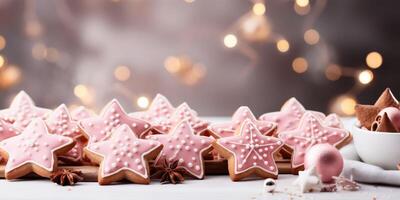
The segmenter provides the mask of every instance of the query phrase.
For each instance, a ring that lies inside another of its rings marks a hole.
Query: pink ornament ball
[[[309,149],[306,154],[304,163],[305,169],[315,166],[316,171],[320,177],[323,183],[329,183],[333,181],[333,176],[339,176],[343,169],[343,162],[344,164],[343,158],[339,151],[333,146],[329,144],[317,144]]]

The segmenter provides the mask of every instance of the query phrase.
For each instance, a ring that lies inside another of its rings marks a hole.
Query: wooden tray
[[[205,171],[206,175],[227,175],[228,173],[227,160],[221,160],[223,159],[219,160],[206,160],[205,163]],[[59,166],[59,168],[63,168],[76,170],[80,170],[83,174],[84,180],[82,181],[87,182],[97,182],[98,168],[97,166]],[[290,174],[292,173],[292,169],[290,164],[290,160],[278,160],[277,163],[279,174]],[[5,176],[4,171],[5,167],[4,165],[0,165],[0,178],[4,178]],[[29,178],[43,178],[34,174],[30,174],[25,177]]]

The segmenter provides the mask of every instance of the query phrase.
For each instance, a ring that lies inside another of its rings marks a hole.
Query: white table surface
[[[108,199],[155,199],[192,200],[227,199],[231,200],[258,199],[327,199],[331,200],[336,199],[369,200],[374,198],[378,200],[389,199],[400,199],[400,188],[385,186],[368,185],[362,184],[362,190],[354,192],[341,191],[332,193],[314,193],[300,194],[295,186],[291,184],[297,177],[296,175],[279,175],[277,182],[277,192],[272,194],[263,192],[263,180],[256,180],[236,182],[232,182],[228,176],[208,176],[203,180],[185,180],[183,184],[173,185],[169,184],[163,185],[154,180],[150,185],[129,184],[131,183],[100,186],[95,182],[81,182],[74,186],[59,186],[48,180],[26,180],[12,181],[0,180],[0,199],[29,199],[54,200],[93,199],[99,200]],[[223,121],[225,118],[208,118],[212,121]],[[345,126],[351,125],[351,120],[345,119]]]

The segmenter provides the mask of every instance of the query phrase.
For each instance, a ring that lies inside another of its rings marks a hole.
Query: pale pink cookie
[[[212,147],[211,143],[215,140],[213,138],[204,136],[196,135],[192,127],[189,122],[185,119],[178,123],[168,134],[156,135],[150,136],[150,139],[157,141],[163,144],[164,148],[159,156],[155,159],[155,165],[162,165],[163,160],[165,159],[170,162],[178,161],[178,168],[182,168],[190,175],[201,180],[204,176],[204,161],[203,157],[210,151]]]
[[[20,131],[13,127],[12,124],[8,123],[5,121],[1,119],[0,120],[0,141],[2,141],[8,138],[13,137],[19,134],[20,132]],[[2,160],[1,156],[0,158],[0,162]]]
[[[79,106],[71,111],[71,116],[72,120],[77,121],[81,121],[79,120],[86,119],[92,117],[96,116],[95,115],[92,111],[83,106]]]
[[[171,128],[175,126],[181,122],[183,120],[187,120],[190,125],[193,129],[196,134],[200,134],[208,128],[209,122],[206,121],[201,119],[195,111],[191,109],[187,103],[183,103],[177,107],[171,118],[171,122],[172,124]]]
[[[277,123],[277,133],[284,131],[286,131],[296,129],[300,121],[300,120],[306,111],[306,110],[303,106],[296,98],[293,97],[291,98],[285,102],[280,111],[276,112],[272,112],[263,114],[260,118],[260,120],[266,121],[273,122]],[[325,118],[325,115],[320,112],[312,111],[318,118],[323,119]]]
[[[130,116],[137,117],[139,118],[150,122],[152,126],[153,131],[157,133],[166,134],[169,130],[172,125],[171,120],[171,118],[175,110],[173,106],[166,97],[160,94],[157,94],[152,101],[152,102],[149,107],[146,111],[135,112],[130,114]]]
[[[21,129],[25,128],[30,122],[33,118],[40,118],[44,119],[51,110],[42,108],[36,107],[33,101],[29,95],[24,91],[20,91],[14,98],[9,108],[1,110],[0,111],[0,117],[9,123],[12,123],[15,128]]]
[[[53,111],[48,117],[46,121],[47,126],[50,133],[53,134],[60,135],[72,138],[76,141],[76,145],[68,152],[59,156],[60,160],[64,161],[79,162],[82,158],[82,154],[83,150],[82,148],[83,144],[75,140],[82,136],[82,134],[80,130],[77,121],[73,120],[65,104],[62,104]]]
[[[323,124],[329,127],[344,129],[344,126],[341,120],[337,114],[333,113],[329,114],[323,121]]]
[[[51,134],[48,131],[45,123],[42,119],[36,118],[31,121],[31,123],[19,135],[9,138],[0,142],[0,154],[8,161],[5,167],[5,175],[6,179],[15,179],[32,172],[44,177],[49,177],[56,168],[57,166],[57,155],[67,152],[74,146],[74,142],[72,138]]]
[[[211,124],[208,128],[208,129],[213,137],[218,138],[233,136],[237,129],[239,129],[242,123],[247,119],[254,123],[259,131],[264,135],[273,135],[277,127],[277,123],[259,120],[258,121],[250,109],[246,106],[241,106],[234,113],[230,122],[217,123]]]
[[[278,174],[278,169],[273,155],[280,150],[284,143],[280,139],[270,136],[263,135],[252,121],[247,118],[242,124],[234,136],[227,137],[218,139],[217,141],[213,143],[213,147],[224,157],[228,159],[228,167],[230,176],[233,181],[237,181],[250,176],[251,175],[257,175],[264,178],[277,178]]]
[[[294,130],[282,132],[278,135],[284,142],[293,152],[292,157],[292,166],[295,170],[298,169],[303,168],[305,155],[308,149],[317,144],[326,143],[330,144],[338,148],[344,145],[348,140],[351,136],[349,132],[344,129],[340,129],[326,126],[314,113],[310,112],[306,112],[302,118],[298,127]]]
[[[130,128],[127,124],[123,124],[116,129],[109,140],[91,144],[84,149],[90,159],[96,163],[100,163],[100,167],[98,173],[98,182],[102,185],[121,180],[126,179],[135,183],[148,184],[150,181],[150,174],[148,160],[153,159],[159,154],[163,146],[159,142],[151,140],[138,139],[135,133]]]
[[[149,131],[151,127],[149,122],[127,115],[123,108],[117,100],[113,99],[104,107],[99,116],[97,116],[81,120],[79,124],[85,136],[89,141],[89,143],[93,143],[98,142],[109,139],[113,131],[117,128],[123,124],[127,124],[140,139],[144,135]]]

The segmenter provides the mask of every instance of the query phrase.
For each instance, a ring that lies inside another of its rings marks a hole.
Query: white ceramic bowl
[[[352,130],[352,134],[355,147],[358,154],[362,160],[366,163],[375,165],[383,168],[389,170],[395,170],[400,162],[400,133],[380,132],[375,132],[359,128],[357,125],[353,125]]]

